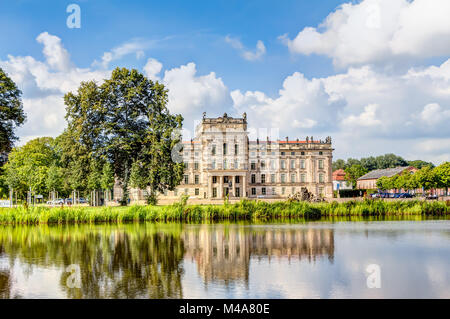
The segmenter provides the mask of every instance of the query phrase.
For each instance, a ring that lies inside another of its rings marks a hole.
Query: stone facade
[[[175,191],[168,191],[160,195],[159,199],[179,199],[182,194],[189,195],[189,199],[199,199],[222,200],[228,196],[229,199],[250,198],[285,198],[305,188],[316,196],[320,195],[325,198],[331,198],[333,194],[332,173],[332,147],[331,138],[327,137],[325,141],[318,140],[308,137],[304,140],[282,140],[272,141],[268,138],[264,140],[249,141],[246,114],[241,118],[232,118],[226,114],[218,118],[207,118],[204,113],[202,121],[196,128],[195,138],[188,142],[184,142],[181,155],[186,167],[184,177],[182,182]],[[143,200],[143,192],[133,189],[130,193],[132,200]]]

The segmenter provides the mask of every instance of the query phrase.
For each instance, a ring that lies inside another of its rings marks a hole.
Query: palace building
[[[157,197],[161,199],[177,199],[184,194],[189,195],[189,199],[206,199],[211,200],[227,198],[231,199],[250,198],[286,198],[291,195],[306,189],[315,195],[330,199],[333,195],[332,172],[332,149],[331,137],[327,137],[324,141],[308,137],[304,140],[281,140],[273,141],[268,138],[264,140],[249,141],[247,126],[247,117],[244,113],[242,118],[233,118],[226,115],[216,118],[207,118],[204,112],[202,122],[197,126],[194,139],[183,143],[180,156],[185,164],[185,173],[181,184],[173,191],[167,191]],[[132,201],[144,199],[143,192],[139,190],[131,190],[130,194]],[[120,189],[114,194],[121,195]]]

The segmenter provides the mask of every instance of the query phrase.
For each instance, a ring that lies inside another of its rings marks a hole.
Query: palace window
[[[319,164],[319,169],[323,169],[324,167],[324,161],[323,160],[319,160],[318,162]]]
[[[256,188],[251,188],[251,193],[252,195],[256,195]]]
[[[285,187],[282,187],[281,190],[282,195],[285,195]]]
[[[294,156],[295,156],[295,152],[291,152],[291,155]]]
[[[199,175],[195,175],[195,184],[199,184]]]
[[[301,155],[305,155],[305,151],[304,153],[302,150]]]
[[[199,164],[200,163],[196,162],[194,164],[194,170],[199,170]]]
[[[295,183],[296,181],[296,174],[291,174],[291,183]]]
[[[286,168],[286,164],[285,160],[281,160],[281,169],[285,169]]]
[[[324,182],[324,174],[320,173],[322,174],[319,174],[319,182],[322,183]]]
[[[236,160],[234,162],[234,169],[239,169],[239,162],[240,161]]]
[[[189,189],[187,188],[184,189],[184,194],[187,195],[188,195],[189,191]]]
[[[189,163],[188,162],[184,162],[184,166],[186,170],[189,168]]]
[[[276,191],[274,187],[272,187],[272,195],[276,195]]]
[[[217,184],[217,176],[213,176],[212,178],[212,182],[213,184]]]
[[[263,185],[266,181],[266,176],[267,175],[263,174],[261,176],[261,183],[263,183]]]
[[[235,176],[235,182],[236,184],[240,184],[240,176]]]
[[[227,144],[225,143],[223,143],[223,155],[226,155],[227,153]]]
[[[212,197],[215,198],[217,197],[217,188],[213,188],[212,191]]]
[[[254,184],[256,183],[256,176],[257,175],[253,174],[251,176],[251,183]]]
[[[271,183],[275,183],[275,174],[271,174]]]
[[[212,145],[212,152],[211,152],[213,156],[216,155],[216,145]]]
[[[286,182],[286,178],[285,174],[281,174],[281,183],[285,183]]]
[[[251,164],[251,170],[256,170],[256,164],[257,163],[253,162]]]
[[[216,169],[216,162],[214,159],[212,162],[212,169]]]
[[[291,192],[291,194],[295,194],[295,187],[292,187]]]
[[[320,150],[319,155],[323,155],[323,152],[321,151]]]
[[[240,188],[238,187],[236,188],[235,189],[235,195],[236,197],[240,197]]]
[[[295,169],[295,160],[291,160],[290,163],[290,167],[291,169]]]
[[[189,176],[188,175],[184,175],[184,184],[189,184]]]
[[[195,196],[198,196],[199,194],[199,190],[197,187],[195,190]]]
[[[281,152],[281,156],[284,156],[285,154],[285,152]]]
[[[305,160],[300,160],[300,167],[301,169],[305,169]]]
[[[262,195],[266,195],[266,188],[264,187],[260,190],[262,191]]]
[[[299,175],[301,176],[301,182],[304,183],[306,182],[306,175],[304,174]]]
[[[225,158],[223,161],[223,169],[226,170],[227,168],[227,161]]]
[[[239,151],[239,145],[237,144],[235,144],[235,155],[238,155]]]
[[[263,160],[261,160],[261,169],[265,169],[265,161]]]

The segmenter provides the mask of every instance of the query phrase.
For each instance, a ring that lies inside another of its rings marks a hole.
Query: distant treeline
[[[408,161],[401,157],[394,154],[386,154],[375,157],[373,156],[359,159],[349,158],[347,160],[339,159],[333,162],[333,171],[340,169],[346,169],[351,167],[355,165],[359,165],[367,171],[373,171],[371,170],[391,168],[402,166],[412,166],[416,168],[420,169],[426,166],[433,168],[436,166],[433,163],[420,160],[416,160]]]

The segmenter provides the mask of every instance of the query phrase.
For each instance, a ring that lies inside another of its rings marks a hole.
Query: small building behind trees
[[[411,173],[415,173],[418,169],[414,167],[410,166],[404,167],[397,167],[393,168],[381,169],[373,170],[357,179],[357,189],[365,189],[363,190],[377,189],[377,181],[382,177],[392,177],[400,174],[408,170]]]

